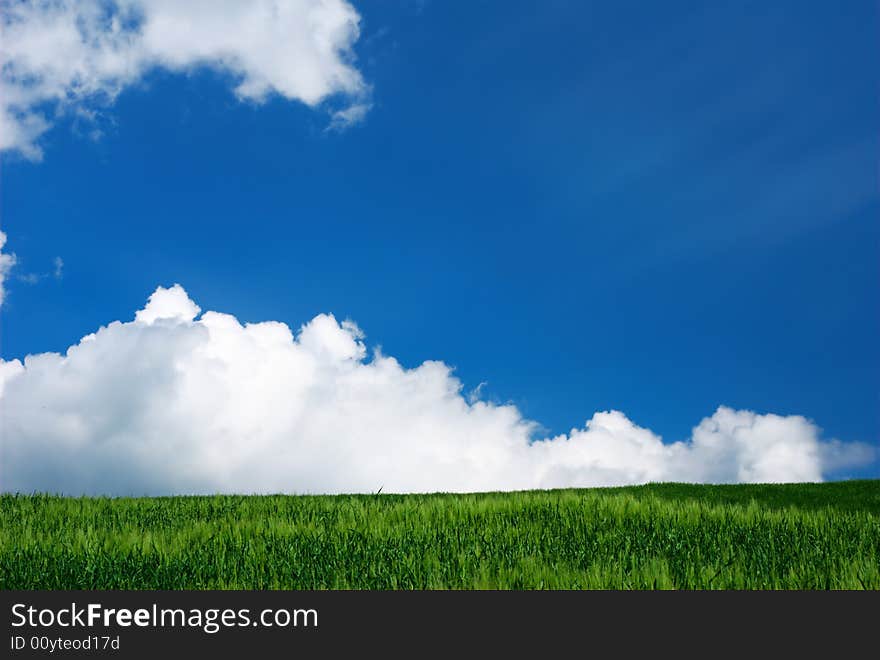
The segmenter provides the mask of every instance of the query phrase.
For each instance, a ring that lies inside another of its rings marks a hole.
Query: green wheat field
[[[880,589],[880,480],[812,484],[721,486],[662,484],[623,488],[456,495],[232,496],[114,499],[0,495],[0,589],[787,589]]]

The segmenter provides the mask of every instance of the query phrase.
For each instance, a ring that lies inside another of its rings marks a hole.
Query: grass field
[[[628,488],[458,495],[273,496],[231,496],[119,499],[5,495],[0,498],[0,586],[4,589],[234,589],[586,588],[880,589],[880,481],[854,481],[823,484],[738,486],[654,485]]]

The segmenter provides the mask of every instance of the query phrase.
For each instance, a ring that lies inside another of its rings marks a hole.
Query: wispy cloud
[[[328,130],[342,131],[363,121],[372,106],[366,103],[359,103],[333,113]]]
[[[14,279],[29,285],[35,285],[47,279],[53,278],[59,280],[63,278],[63,271],[64,263],[62,257],[55,257],[52,263],[54,268],[50,271],[40,272],[19,272],[15,274]],[[11,255],[13,259],[16,259],[15,263],[18,263],[15,255]]]
[[[5,233],[0,230],[0,306],[2,306],[5,300],[5,283],[10,271],[16,263],[17,259],[14,253],[4,253],[3,251],[6,245],[7,237]]]
[[[45,276],[44,274],[34,273],[26,273],[22,274],[18,274],[17,277],[18,280],[27,284],[34,285],[39,283]]]

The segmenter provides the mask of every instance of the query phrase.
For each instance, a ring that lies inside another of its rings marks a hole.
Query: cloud
[[[44,275],[36,273],[26,273],[17,275],[17,279],[27,284],[33,285],[37,284],[44,279]]]
[[[431,360],[409,370],[388,355],[368,355],[362,331],[351,321],[338,322],[332,315],[318,315],[295,332],[279,321],[243,324],[231,315],[201,310],[179,285],[157,289],[131,322],[112,322],[68,349],[66,354],[46,353],[0,363],[0,452],[0,490],[127,495],[230,492],[391,492],[472,491],[630,484],[650,481],[751,482],[821,480],[828,469],[861,464],[873,459],[869,446],[822,441],[817,427],[804,417],[761,414],[722,407],[697,425],[688,441],[668,444],[618,411],[596,412],[583,427],[553,438],[535,440],[539,427],[511,405],[496,405],[467,395],[447,364]]]
[[[20,272],[20,266],[17,256],[14,254],[3,254],[2,251],[7,239],[6,235],[0,231],[0,305],[2,305],[5,295],[5,290],[4,285],[13,266],[19,266],[19,268],[14,277],[18,281],[22,282],[29,285],[36,285],[48,278],[53,277],[57,280],[63,279],[63,269],[64,263],[62,257],[55,257],[53,261],[53,270],[49,272]]]
[[[8,253],[4,253],[3,250],[7,241],[7,237],[5,233],[0,230],[0,306],[3,305],[5,298],[5,282],[8,275],[12,268],[16,263],[17,259],[15,254]]]
[[[93,107],[111,103],[123,89],[135,83],[154,67],[181,73],[200,67],[210,67],[230,74],[237,98],[260,103],[273,93],[314,107],[329,97],[347,98],[351,107],[333,111],[332,123],[344,122],[346,115],[360,117],[368,106],[369,89],[353,62],[352,46],[359,37],[359,14],[344,0],[12,0],[2,3],[2,40],[0,44],[0,150],[14,150],[35,161],[43,155],[38,141],[59,114],[68,113],[83,117],[93,115]]]
[[[372,106],[366,103],[359,103],[333,113],[330,124],[328,125],[327,130],[336,131],[341,131],[346,129],[363,121]]]

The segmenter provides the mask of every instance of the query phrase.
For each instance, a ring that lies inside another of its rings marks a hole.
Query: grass
[[[880,589],[880,481],[852,481],[822,484],[715,486],[664,484],[627,488],[474,494],[323,496],[230,496],[117,499],[0,495],[0,589],[471,589],[586,589]]]

